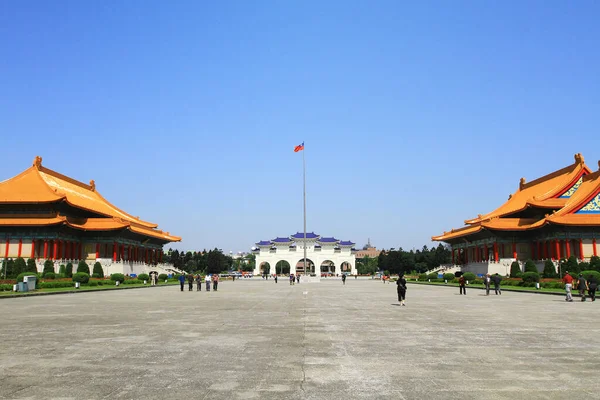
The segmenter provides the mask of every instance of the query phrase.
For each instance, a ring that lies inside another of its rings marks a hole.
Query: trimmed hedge
[[[77,273],[85,273],[89,276],[90,275],[90,271],[89,267],[86,262],[82,260],[83,261],[78,262]]]
[[[40,289],[55,288],[75,287],[75,282],[69,282],[60,281],[56,282],[41,282],[39,286]]]
[[[586,280],[587,281],[591,280],[589,279],[593,277],[594,277],[597,283],[600,283],[600,272],[595,271],[591,270],[585,270],[587,271],[582,271],[581,273]]]
[[[476,281],[476,276],[474,273],[470,272],[465,272],[463,275],[463,276],[465,280],[471,282],[469,283],[474,283],[475,279]]]
[[[104,272],[101,264],[99,263],[101,262],[96,262],[93,267],[93,275],[95,275],[101,278],[105,277],[104,276]]]
[[[142,281],[138,279],[128,279],[124,281],[123,280],[122,284],[127,285],[139,284],[143,284],[143,281]]]
[[[111,274],[110,279],[115,282],[118,281],[122,283],[124,282],[125,278],[125,276],[121,273],[113,273],[115,274]]]
[[[148,274],[142,273],[137,276],[137,279],[143,282],[144,280],[149,281],[150,279]]]
[[[24,273],[20,273],[17,277],[17,282],[23,282],[23,277],[26,276],[30,276],[34,275],[37,277],[37,281],[41,280],[40,279],[40,274],[29,272],[22,272]]]
[[[166,274],[160,274],[158,277],[158,278],[160,281],[164,281],[164,280],[168,279],[168,275]]]
[[[43,276],[44,279],[52,280],[56,279],[56,274],[53,272],[45,272]]]
[[[79,282],[82,284],[84,284],[89,282],[89,274],[82,272],[78,272],[74,274],[72,278],[73,282]]]
[[[438,274],[439,273],[433,272],[427,275],[427,279],[432,279],[430,280],[438,279]]]
[[[418,279],[419,281],[423,281],[427,280],[427,274],[419,274]]]
[[[73,264],[69,262],[66,266],[65,273],[65,277],[70,278],[72,278],[73,274]]]
[[[526,272],[522,274],[522,281],[526,283],[535,283],[540,281],[540,277],[539,273],[535,272]]]
[[[13,289],[13,285],[11,284],[0,284],[0,291],[12,291]]]
[[[454,274],[450,273],[445,273],[443,276],[444,279],[450,281],[451,281],[455,278]]]

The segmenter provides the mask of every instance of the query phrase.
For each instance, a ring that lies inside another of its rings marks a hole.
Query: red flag
[[[298,152],[304,150],[304,141],[302,144],[297,146],[294,148],[294,152]]]

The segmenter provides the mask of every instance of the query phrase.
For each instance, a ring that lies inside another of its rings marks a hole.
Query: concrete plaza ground
[[[486,298],[481,290],[469,290],[468,296],[459,296],[457,288],[409,285],[407,307],[397,306],[395,284],[383,284],[379,281],[349,279],[344,287],[339,279],[291,286],[283,279],[277,283],[258,279],[221,283],[219,292],[180,292],[178,287],[169,287],[9,299],[0,300],[0,398],[123,399],[455,399],[600,399],[600,302],[566,303],[562,297],[508,292]]]

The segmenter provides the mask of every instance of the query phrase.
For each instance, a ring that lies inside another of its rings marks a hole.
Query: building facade
[[[463,270],[479,273],[492,273],[509,274],[512,261],[523,262],[530,259],[536,262],[538,270],[542,271],[545,260],[552,260],[557,267],[559,260],[575,256],[581,261],[597,255],[597,240],[600,236],[600,171],[593,172],[585,163],[582,154],[574,155],[575,163],[530,182],[521,177],[518,190],[510,196],[506,202],[494,211],[465,221],[465,226],[433,237],[432,240],[445,242],[451,245],[453,263],[462,266]]]
[[[36,157],[32,166],[16,176],[0,183],[0,256],[5,260],[18,257],[35,259],[41,273],[45,259],[54,261],[56,273],[61,264],[83,260],[91,266],[96,262],[102,263],[106,275],[114,273],[135,274],[153,271],[169,273],[174,271],[171,265],[162,263],[162,249],[165,244],[182,240],[180,238],[158,229],[156,224],[142,220],[131,215],[111,204],[99,194],[93,180],[88,185],[42,166],[42,157]]]
[[[322,237],[312,232],[306,234],[306,242],[303,233],[297,233],[288,237],[278,237],[272,240],[257,242],[253,251],[256,256],[256,266],[253,274],[275,273],[276,269],[280,269],[276,273],[288,274],[313,275],[330,274],[334,275],[344,273],[355,275],[356,271],[355,243],[348,241],[341,241],[332,237]],[[306,261],[307,267],[304,271],[304,243],[306,243]]]

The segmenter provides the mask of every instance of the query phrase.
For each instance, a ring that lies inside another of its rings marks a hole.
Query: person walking
[[[400,274],[398,279],[397,282],[397,287],[398,301],[400,302],[401,306],[405,306],[406,286],[406,279],[405,279],[403,274]]]
[[[210,292],[211,284],[211,276],[207,274],[205,277],[206,291],[209,292]]]
[[[178,279],[180,283],[181,292],[182,291],[184,291],[185,277],[182,273],[178,278]]]
[[[196,281],[197,287],[197,291],[201,291],[202,283],[202,278],[200,274],[197,274],[195,279]]]
[[[346,274],[342,274],[342,279],[343,285],[345,285],[346,279]]]
[[[571,294],[572,288],[573,279],[572,277],[569,273],[567,270],[562,280],[565,285],[566,297],[565,301],[569,302],[573,302],[572,293]]]
[[[274,280],[277,285],[278,280],[278,276],[276,275],[275,274],[274,279]]]
[[[296,281],[299,285],[300,281],[300,274],[297,274],[296,277]]]
[[[214,274],[213,277],[213,290],[216,291],[217,291],[219,280],[219,276],[218,274]]]
[[[491,279],[494,284],[495,292],[496,295],[501,295],[500,283],[502,279],[498,273],[496,273]]]
[[[594,275],[589,276],[588,285],[588,294],[590,297],[592,302],[596,301],[595,300],[597,287],[598,285],[597,281]]]
[[[490,288],[491,280],[489,272],[484,278],[483,281],[485,288],[486,292],[486,296],[489,296],[490,292]]]
[[[294,285],[295,279],[294,274],[290,274],[289,279],[290,285]]]
[[[194,276],[192,274],[188,274],[187,279],[188,279],[188,283],[189,291],[193,291]]]
[[[466,295],[466,281],[464,277],[464,276],[461,275],[459,279],[459,283],[460,293],[462,296],[463,294]]]
[[[581,301],[584,302],[586,301],[586,295],[585,297],[586,290],[589,290],[588,285],[586,279],[582,276],[584,275],[580,273],[578,278],[577,285],[579,293],[581,297]]]

